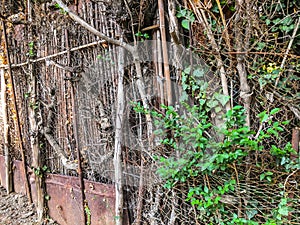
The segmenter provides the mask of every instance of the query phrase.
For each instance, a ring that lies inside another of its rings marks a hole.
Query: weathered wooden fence
[[[70,20],[54,3],[48,2],[39,4],[29,1],[24,5],[17,2],[6,2],[9,7],[0,9],[9,15],[14,15],[15,22],[9,23],[3,22],[1,28],[1,61],[1,90],[2,95],[1,112],[8,112],[7,116],[1,115],[1,134],[1,145],[0,154],[6,157],[1,156],[1,184],[9,189],[26,194],[35,201],[37,208],[42,209],[46,204],[49,209],[49,214],[61,224],[83,224],[89,219],[86,210],[90,210],[92,214],[91,219],[94,224],[114,224],[114,206],[115,196],[112,181],[106,180],[107,185],[94,182],[102,182],[106,174],[100,174],[97,166],[111,170],[113,152],[112,137],[112,129],[102,133],[104,123],[100,120],[104,118],[114,119],[112,114],[103,113],[103,109],[110,109],[116,97],[117,65],[113,66],[100,58],[114,47],[99,39]],[[120,30],[111,18],[106,14],[107,10],[104,4],[91,1],[69,2],[70,8],[98,30],[113,38],[120,36]],[[98,93],[92,96],[84,96],[78,85],[78,79],[91,71],[98,64],[96,79],[100,82],[95,89]],[[88,119],[84,114],[80,114],[83,106],[87,108],[89,115]],[[113,55],[108,57],[117,57]]]

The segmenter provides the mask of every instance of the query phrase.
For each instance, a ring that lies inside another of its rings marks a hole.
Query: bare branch
[[[280,68],[282,70],[284,68],[285,62],[287,58],[289,52],[291,48],[297,32],[300,24],[300,19],[298,18],[297,22],[295,27],[291,38],[287,48],[282,62]],[[277,86],[280,78],[280,73],[277,78],[275,83],[275,87]]]
[[[70,17],[72,19],[80,25],[102,39],[103,39],[109,43],[117,45],[123,47],[127,50],[132,53],[134,52],[134,47],[124,42],[122,42],[113,38],[111,38],[100,32],[82,19],[77,15],[70,10],[61,0],[55,0],[56,2]]]
[[[46,123],[46,127],[44,128],[42,132],[47,140],[48,142],[54,150],[64,166],[68,169],[72,170],[76,170],[78,167],[76,163],[70,161],[67,157],[64,151],[61,146],[57,143],[56,139],[53,137],[52,133],[51,124],[53,123],[53,119],[55,103],[55,96],[53,95],[52,97],[51,95],[52,101],[49,105],[47,105],[48,110],[48,114]]]
[[[67,158],[63,150],[52,135],[51,136],[50,132],[45,131],[43,132],[45,137],[51,146],[53,148],[60,159],[63,165],[68,169],[72,170],[76,170],[77,168],[77,164],[73,162],[72,162],[68,159]]]
[[[37,62],[46,61],[46,64],[50,62],[48,61],[52,58],[54,58],[62,55],[67,54],[70,52],[74,52],[83,49],[96,46],[103,43],[104,43],[108,42],[104,40],[99,40],[101,41],[97,41],[93,42],[83,45],[66,50],[59,52],[54,54],[48,55],[47,56],[35,59],[28,60],[25,62],[17,64],[13,64],[12,63],[11,68],[23,67],[22,66],[28,65],[28,63],[33,63]],[[0,68],[4,68],[5,69],[9,67],[6,65],[0,65]]]
[[[298,110],[295,106],[291,105],[288,105],[288,106],[290,109],[299,120],[300,118],[300,113],[299,108]]]

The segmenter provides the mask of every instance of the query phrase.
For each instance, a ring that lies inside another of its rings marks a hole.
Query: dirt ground
[[[6,194],[6,190],[2,187],[0,185],[0,225],[60,225],[51,220],[46,220],[41,223],[37,223],[37,216],[33,204],[29,204],[26,196],[19,194],[16,193],[12,193],[8,195]]]

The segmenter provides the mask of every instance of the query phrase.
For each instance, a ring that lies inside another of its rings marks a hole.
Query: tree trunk
[[[243,14],[251,14],[251,8],[248,7],[250,3],[246,1],[242,0],[238,0],[236,3],[237,15],[236,13],[235,24],[235,32],[236,50],[237,52],[248,51],[249,36],[250,34],[251,36],[251,18],[250,16],[246,17],[248,18],[248,22],[246,23],[246,27],[244,32],[244,27]],[[251,90],[249,85],[247,76],[248,76],[246,69],[245,60],[245,55],[241,54],[238,54],[237,57],[237,66],[236,66],[240,80],[240,97],[243,102],[244,107],[246,111],[246,123],[245,125],[250,127],[250,116]],[[246,9],[249,11],[247,12],[242,11],[242,5],[243,7],[246,3]],[[246,37],[244,38],[243,39],[244,33],[246,33]]]

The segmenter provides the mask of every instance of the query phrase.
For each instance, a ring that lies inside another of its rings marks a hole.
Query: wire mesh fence
[[[73,162],[78,161],[77,150],[81,153],[83,160],[83,173],[85,178],[92,181],[114,184],[114,144],[118,71],[117,51],[115,46],[100,41],[95,37],[46,2],[43,7],[35,6],[34,41],[34,45],[25,34],[28,28],[23,24],[17,25],[8,31],[11,55],[12,71],[16,88],[17,101],[27,165],[30,166],[32,156],[29,141],[34,135],[40,135],[40,147],[45,165],[53,173],[77,176],[77,172],[66,168],[55,150],[42,134],[35,134],[30,129],[28,118],[28,107],[36,108],[40,129],[47,124],[51,134],[63,151],[67,159]],[[300,179],[299,170],[292,174],[283,172],[275,167],[269,168],[263,167],[277,160],[265,150],[258,155],[251,155],[247,161],[230,171],[204,176],[200,175],[186,183],[177,185],[171,190],[164,187],[165,183],[156,172],[160,164],[156,157],[176,155],[172,148],[162,144],[153,136],[150,141],[145,138],[147,131],[146,116],[134,110],[134,103],[142,103],[142,98],[136,84],[137,74],[132,62],[133,58],[128,55],[126,59],[125,74],[125,104],[122,153],[125,203],[124,209],[131,225],[139,218],[142,224],[209,224],[211,220],[218,221],[229,219],[233,214],[249,219],[255,218],[261,225],[274,215],[276,209],[280,206],[282,197],[287,198],[287,205],[293,209],[284,219],[287,224],[300,224],[298,207],[300,208],[298,183]],[[273,120],[289,120],[280,139],[272,136],[264,146],[269,149],[275,142],[281,148],[291,140],[291,130],[299,125],[299,119],[291,109],[299,104],[299,83],[289,80],[292,73],[299,77],[299,71],[293,66],[286,72],[282,74],[285,89],[277,88],[257,75],[254,70],[263,67],[258,65],[251,73],[251,129],[258,130],[260,125],[256,116],[264,110],[268,111],[279,106],[281,110]],[[219,196],[227,215],[222,218],[217,210],[212,216],[206,214],[188,201],[188,190],[195,185],[205,185],[211,189],[216,188],[232,178],[237,181],[235,188],[223,196]],[[141,55],[146,61],[142,63],[143,69],[145,90],[152,109],[159,110],[160,103],[165,103],[164,80],[158,75],[161,62],[146,60],[149,55],[160,48],[152,44],[148,46],[142,44]],[[102,2],[94,1],[79,1],[78,14],[97,29],[110,37],[118,38],[122,32],[109,13],[109,6]],[[210,91],[214,92],[220,88],[219,75],[211,72],[216,70],[215,61],[211,60],[211,53],[200,46],[208,41],[203,35],[200,25],[192,28],[195,51],[203,57],[199,62],[188,55],[183,56],[185,63],[205,64],[204,62],[214,61],[208,65],[205,74],[212,85]],[[13,120],[15,114],[8,99],[11,146],[11,156],[16,159],[22,159],[16,143],[18,141]],[[240,79],[234,71],[227,75],[233,105],[242,104],[240,93]],[[178,68],[172,64],[172,74],[174,101],[179,104],[181,80],[181,73],[185,68]],[[38,105],[31,105],[30,101],[31,97],[28,89],[29,73],[33,73],[37,77]],[[245,58],[250,68],[260,55],[250,54]],[[259,175],[268,171],[272,172],[272,180],[263,180]],[[28,56],[33,56],[33,72],[27,65]],[[276,54],[267,59],[271,62],[282,60]],[[3,125],[0,117],[0,132],[3,132]],[[295,59],[288,57],[288,63],[292,64]],[[229,61],[224,60],[226,67],[231,66]],[[269,129],[267,123],[261,130]],[[48,118],[50,111],[54,116]],[[178,56],[170,54],[172,59]]]

